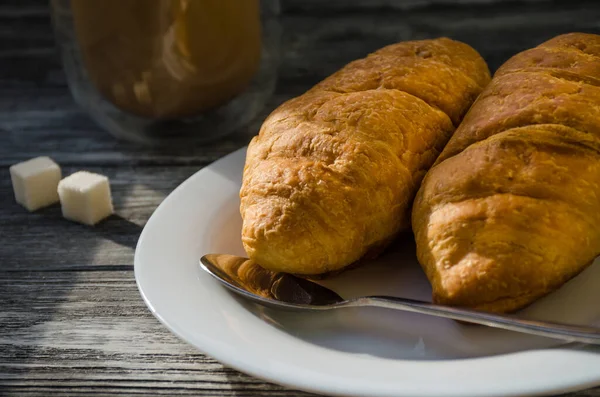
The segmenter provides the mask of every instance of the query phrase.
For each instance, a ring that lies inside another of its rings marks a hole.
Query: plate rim
[[[200,181],[205,174],[215,167],[221,165],[242,154],[248,148],[244,146],[203,167],[190,176],[169,193],[154,211],[144,226],[137,243],[134,256],[134,274],[137,287],[144,302],[150,311],[169,331],[188,344],[193,346],[204,354],[229,367],[262,380],[287,387],[308,392],[336,396],[363,396],[377,397],[391,396],[388,390],[379,389],[375,387],[371,390],[359,390],[355,393],[348,394],[348,390],[338,387],[334,384],[326,384],[304,381],[284,371],[260,371],[260,357],[252,357],[253,364],[248,358],[237,358],[231,356],[217,347],[207,344],[200,346],[197,340],[191,340],[183,330],[173,324],[166,318],[165,314],[156,310],[151,297],[139,275],[143,265],[141,258],[141,252],[145,249],[144,244],[145,238],[153,226],[170,203],[189,186]],[[524,392],[528,395],[546,395],[552,393],[565,393],[583,390],[600,385],[600,371],[594,375],[589,374],[582,379],[552,379],[545,385],[530,386],[526,389],[515,387],[506,387],[501,390],[491,390],[485,396],[522,396]],[[564,347],[559,347],[517,352],[485,357],[467,358],[458,360],[465,362],[475,362],[492,361],[501,364],[508,356],[521,355],[543,352],[550,352],[554,354],[575,355],[582,359],[590,353],[590,348],[572,347]],[[438,390],[423,390],[418,394],[414,394],[414,389],[397,389],[394,395],[431,397],[440,395]],[[481,390],[463,390],[458,395],[450,391],[444,396],[481,396]],[[418,366],[428,365],[426,363],[444,362],[453,360],[434,360],[430,361],[404,360]],[[595,351],[591,348],[595,360],[600,364],[600,350]]]

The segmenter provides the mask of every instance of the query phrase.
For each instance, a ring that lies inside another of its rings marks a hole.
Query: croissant
[[[559,287],[583,270],[600,254],[600,35],[573,33],[557,37],[511,58],[496,72],[492,81],[476,101],[425,178],[415,199],[412,216],[418,258],[431,283],[435,302],[496,312],[511,312],[524,307]]]
[[[286,102],[271,113],[248,147],[241,191],[242,242],[249,257],[266,269],[303,275],[320,275],[338,271],[366,256],[375,256],[402,230],[410,229],[410,207],[423,176],[439,154],[467,110],[490,79],[489,70],[480,55],[468,45],[445,38],[433,40],[411,41],[391,45],[349,64],[302,95]]]

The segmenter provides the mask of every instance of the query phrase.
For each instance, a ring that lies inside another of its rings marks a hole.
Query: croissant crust
[[[340,270],[362,258],[379,252],[400,231],[410,228],[410,206],[424,174],[434,162],[470,105],[490,79],[486,64],[475,50],[463,43],[442,39],[406,42],[388,46],[362,59],[352,62],[302,95],[283,103],[264,122],[259,133],[249,145],[241,188],[242,240],[249,257],[267,269],[305,275],[317,275]]]
[[[441,303],[499,312],[515,311],[556,289],[587,267],[600,253],[600,105],[600,36],[575,33],[558,37],[513,57],[498,70],[489,86],[481,94],[422,183],[413,207],[412,220],[419,260],[432,284],[434,301]]]

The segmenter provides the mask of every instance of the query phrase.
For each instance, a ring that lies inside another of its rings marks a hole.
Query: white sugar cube
[[[63,216],[67,219],[89,225],[93,225],[112,214],[113,210],[110,187],[108,178],[105,176],[85,171],[79,171],[65,178],[59,183],[58,188]]]
[[[59,201],[59,197],[57,191],[57,187],[61,178],[61,170],[59,166],[47,156],[35,158],[27,161],[16,164],[10,167],[10,174],[16,201],[30,211],[34,211],[40,208],[50,205]]]

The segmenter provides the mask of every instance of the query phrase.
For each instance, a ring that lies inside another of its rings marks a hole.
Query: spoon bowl
[[[200,267],[230,290],[254,302],[265,306],[288,310],[329,310],[346,301],[333,291],[316,283],[285,273],[275,273],[264,270],[246,258],[223,254],[210,254],[202,257],[200,261]]]

